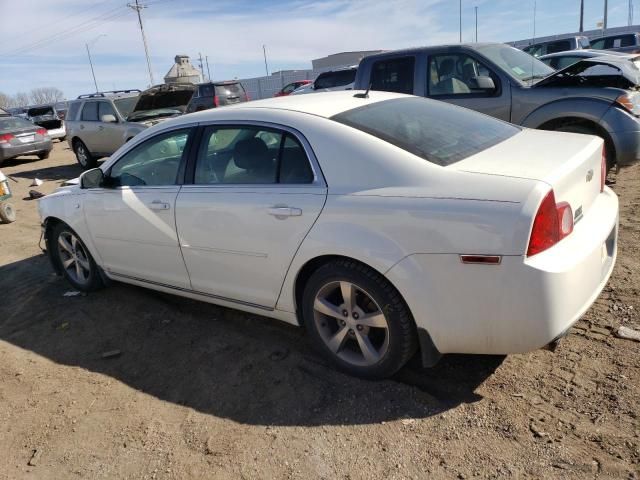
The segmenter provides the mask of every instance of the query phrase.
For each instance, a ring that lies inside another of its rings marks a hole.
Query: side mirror
[[[495,84],[492,78],[487,76],[476,76],[475,79],[477,87],[476,88],[480,90],[485,90],[492,91],[496,89]]]
[[[100,168],[96,168],[85,171],[80,177],[80,183],[81,189],[85,189],[98,188],[102,186],[105,178],[104,173]]]
[[[117,120],[115,116],[111,114],[106,114],[101,116],[101,122],[106,123],[117,123]]]

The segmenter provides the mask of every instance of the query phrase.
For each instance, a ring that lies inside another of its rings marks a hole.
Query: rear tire
[[[78,164],[84,169],[86,170],[97,167],[97,159],[94,158],[86,146],[80,139],[74,141],[74,151]]]
[[[80,291],[87,292],[98,290],[104,286],[100,272],[98,267],[86,246],[79,237],[70,227],[63,223],[59,223],[52,228],[50,240],[48,243],[50,250],[49,254],[52,260],[69,283],[76,289]]]
[[[351,375],[372,379],[379,379],[391,376],[407,363],[417,349],[417,336],[414,322],[408,308],[399,293],[381,274],[358,262],[346,259],[332,261],[317,269],[308,280],[303,293],[302,310],[304,323],[314,344],[333,365]]]
[[[0,205],[0,220],[4,223],[13,223],[16,219],[16,213],[14,208],[12,204],[7,202],[2,202]]]
[[[591,128],[578,124],[566,124],[568,125],[563,125],[555,129],[557,131],[573,133],[577,133],[597,136],[603,139],[605,147],[604,150],[606,160],[607,170],[608,172],[615,165],[612,154],[610,148],[607,144],[607,140],[602,137],[598,132]]]
[[[50,152],[43,152],[38,154],[38,158],[41,160],[48,159],[50,155]]]

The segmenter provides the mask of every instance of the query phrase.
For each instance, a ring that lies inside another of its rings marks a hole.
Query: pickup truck
[[[640,92],[636,91],[640,80],[640,71],[632,62],[612,56],[583,59],[564,69],[556,71],[525,52],[504,44],[478,43],[415,48],[381,53],[363,58],[359,64],[353,90],[384,90],[433,98],[475,110],[524,127],[597,135],[604,139],[607,165],[627,166],[640,159]]]

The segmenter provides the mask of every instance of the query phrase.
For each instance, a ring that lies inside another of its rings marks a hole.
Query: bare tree
[[[34,104],[43,104],[54,103],[60,101],[64,99],[64,93],[59,89],[55,87],[42,87],[31,90],[31,99]]]
[[[12,103],[12,99],[9,95],[2,93],[4,92],[0,92],[0,108],[9,108],[12,106],[11,101]]]
[[[28,94],[23,92],[17,92],[13,97],[13,106],[18,107],[23,107],[29,105],[30,101],[30,98]]]

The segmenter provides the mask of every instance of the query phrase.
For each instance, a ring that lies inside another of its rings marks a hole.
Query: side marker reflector
[[[501,262],[502,256],[494,255],[460,255],[461,262],[465,264],[476,264],[495,265],[499,265]]]

